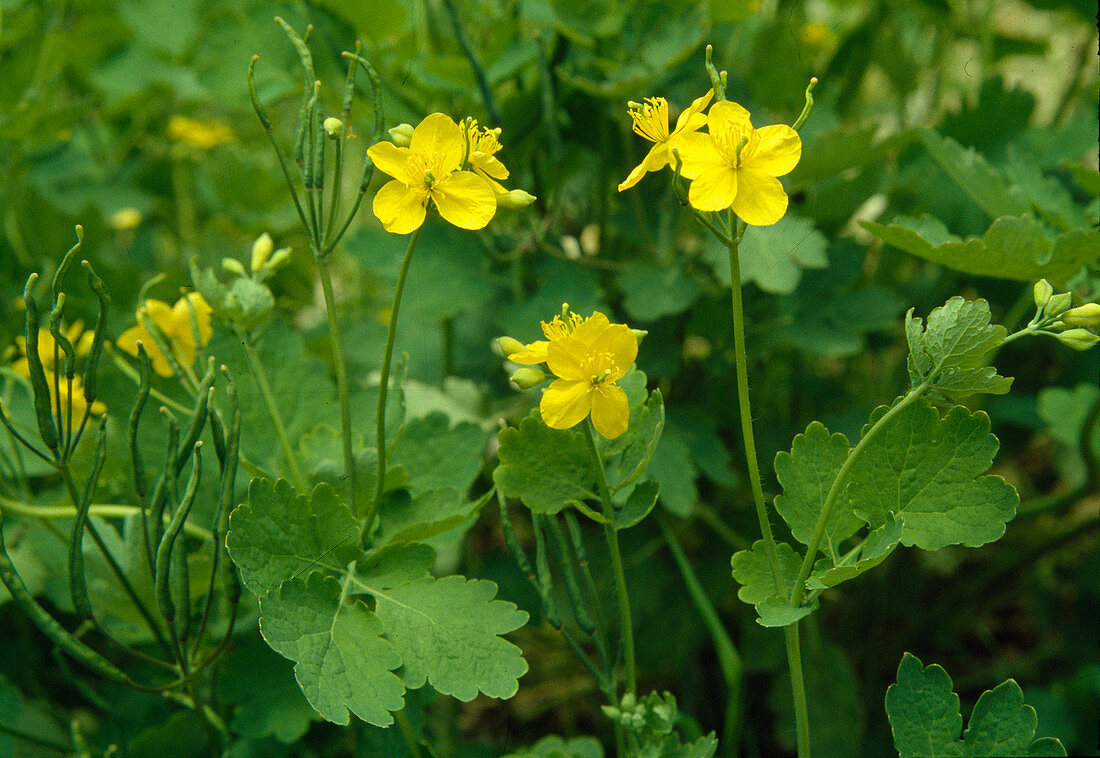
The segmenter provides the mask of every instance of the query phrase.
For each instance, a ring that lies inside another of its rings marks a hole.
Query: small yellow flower
[[[591,415],[593,425],[600,434],[609,439],[617,438],[627,430],[629,418],[629,405],[625,391],[615,383],[625,375],[637,356],[639,340],[629,327],[621,324],[607,324],[604,314],[595,313],[592,318],[577,324],[570,334],[551,339],[547,349],[547,366],[557,379],[545,390],[540,403],[540,412],[545,423],[552,428],[568,430]]]
[[[692,180],[688,196],[690,206],[703,211],[721,211],[731,207],[735,214],[750,225],[770,225],[779,221],[786,212],[788,199],[777,177],[787,174],[794,168],[801,156],[801,142],[797,133],[788,125],[774,125],[753,129],[748,111],[736,103],[724,101],[715,103],[708,115],[709,134],[693,133],[680,135],[672,146],[679,151],[682,161],[682,177]]]
[[[202,121],[177,114],[172,116],[167,127],[167,134],[170,139],[177,142],[181,142],[200,149],[209,149],[217,146],[235,141],[236,136],[233,130],[227,125],[218,121]]]
[[[170,377],[174,374],[171,365],[144,324],[150,322],[155,323],[164,335],[174,356],[180,364],[189,367],[193,365],[196,359],[198,347],[207,344],[212,335],[211,318],[211,308],[198,292],[192,292],[181,298],[172,307],[162,301],[151,299],[145,301],[137,312],[137,325],[125,331],[116,341],[117,347],[131,355],[138,356],[137,342],[142,341],[156,373],[164,377]],[[197,344],[191,313],[193,309],[199,339]]]
[[[609,325],[609,321],[605,315],[597,311],[585,319],[578,314],[569,312],[567,304],[563,304],[563,314],[556,316],[549,322],[541,322],[541,327],[546,339],[523,345],[521,350],[514,350],[507,354],[508,360],[525,365],[534,365],[546,363],[548,359],[548,348],[551,342],[569,336],[573,336],[585,342],[590,342]]]
[[[508,190],[497,181],[508,178],[510,172],[495,156],[502,146],[499,140],[501,130],[497,128],[493,129],[479,128],[476,120],[469,119],[463,123],[463,129],[469,144],[469,153],[467,159],[470,168],[489,183],[496,195],[506,194]]]
[[[110,217],[109,222],[112,228],[118,231],[129,231],[138,227],[143,222],[143,214],[138,209],[131,207],[124,207],[114,212]]]
[[[466,142],[461,129],[450,117],[441,113],[429,114],[414,130],[408,147],[400,147],[390,142],[382,141],[369,148],[368,154],[380,170],[395,178],[378,190],[373,202],[373,210],[387,231],[399,234],[411,233],[423,224],[429,200],[433,201],[444,219],[461,228],[475,230],[485,227],[496,212],[495,192],[486,179],[471,171],[461,170],[466,154]]]
[[[713,89],[704,96],[696,99],[689,108],[681,113],[672,132],[669,132],[669,114],[667,101],[660,97],[646,98],[644,103],[628,102],[629,112],[633,122],[633,130],[642,137],[655,144],[643,160],[618,187],[619,192],[634,186],[646,173],[660,170],[671,163],[671,149],[673,140],[696,131],[706,125],[708,119],[702,112],[710,102],[713,96]]]

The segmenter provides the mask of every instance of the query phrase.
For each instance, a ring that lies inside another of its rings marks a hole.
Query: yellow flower
[[[590,415],[597,431],[606,438],[614,439],[628,430],[629,406],[625,391],[615,384],[627,372],[637,356],[639,340],[629,327],[621,324],[608,324],[605,316],[597,312],[590,318],[577,323],[569,334],[552,338],[546,350],[548,368],[558,378],[545,390],[540,403],[540,412],[545,423],[551,428],[570,429]]]
[[[750,113],[737,103],[723,101],[714,104],[708,115],[709,134],[693,133],[680,136],[673,145],[679,152],[682,159],[682,176],[692,180],[688,196],[689,203],[699,211],[720,211],[732,207],[735,214],[750,225],[772,225],[786,213],[788,199],[777,177],[790,172],[801,157],[801,142],[797,133],[788,125],[775,125],[754,129],[750,122]]]
[[[203,121],[176,114],[172,116],[167,127],[167,133],[170,139],[177,142],[181,142],[200,149],[209,149],[219,145],[235,141],[236,136],[233,130],[227,125],[218,121]]]
[[[541,327],[546,339],[523,345],[522,349],[508,353],[508,360],[525,365],[534,365],[546,363],[548,359],[548,348],[551,342],[571,335],[584,342],[590,342],[609,325],[609,321],[605,315],[595,311],[591,317],[584,318],[577,314],[568,312],[568,304],[563,304],[562,315],[555,316],[551,322],[541,322]]]
[[[463,123],[463,130],[469,142],[469,151],[467,159],[470,168],[489,183],[495,194],[500,195],[509,192],[498,180],[508,179],[509,171],[494,155],[503,147],[499,141],[500,128],[491,129],[479,128],[476,120],[469,119]]]
[[[55,413],[57,412],[54,395],[55,386],[60,394],[62,413],[70,404],[69,381],[63,376],[57,377],[58,369],[64,366],[64,352],[60,351],[56,354],[61,362],[55,361],[55,349],[56,341],[48,328],[40,328],[38,336],[38,352],[50,390],[51,404]],[[72,343],[77,357],[85,357],[90,350],[95,331],[83,331],[83,321],[78,320],[61,332]],[[9,350],[9,357],[14,358],[11,363],[12,370],[24,378],[30,378],[30,368],[26,356],[26,340],[24,336],[16,336],[16,347]],[[83,393],[82,379],[78,374],[72,378],[72,392],[71,403],[73,416],[82,416],[87,406]],[[101,401],[95,400],[90,408],[93,414],[101,414],[106,412],[106,407]]]
[[[142,342],[157,374],[166,377],[174,375],[171,365],[144,324],[148,322],[155,323],[163,334],[173,355],[180,364],[187,367],[192,366],[196,359],[198,347],[207,344],[212,335],[211,318],[211,308],[198,292],[192,292],[181,298],[172,307],[162,301],[151,299],[145,301],[137,312],[137,325],[125,331],[116,341],[117,347],[131,355],[137,356],[137,341]],[[190,316],[193,308],[199,341],[196,345],[194,325]]]
[[[368,154],[380,170],[395,178],[380,189],[374,197],[373,210],[387,231],[399,234],[407,234],[419,228],[425,220],[428,201],[433,201],[444,219],[458,227],[473,230],[484,228],[496,212],[496,201],[493,189],[486,179],[471,171],[461,170],[466,154],[466,142],[461,129],[451,118],[440,112],[427,116],[414,130],[408,147],[400,147],[384,140],[368,149]]]
[[[714,95],[712,90],[705,95],[695,100],[690,107],[679,115],[674,130],[669,132],[668,102],[662,97],[646,98],[643,104],[632,102],[628,103],[629,112],[633,122],[633,130],[642,137],[655,143],[643,160],[618,187],[619,192],[634,186],[647,172],[660,170],[671,162],[670,148],[674,139],[695,132],[707,124],[707,117],[702,113]]]

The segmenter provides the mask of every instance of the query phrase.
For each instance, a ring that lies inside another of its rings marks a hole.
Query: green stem
[[[739,409],[746,459],[755,508],[771,566],[777,593],[784,594],[784,584],[775,541],[765,506],[757,458],[748,390],[747,355],[744,330],[744,320],[738,247],[743,229],[735,226],[731,214],[729,227],[738,229],[739,233],[730,237],[728,245],[731,276],[732,310]],[[784,638],[790,672],[798,738],[798,758],[810,758],[808,711],[802,674],[798,631],[797,622],[784,628]]]
[[[0,510],[43,520],[61,520],[75,518],[76,508],[72,506],[34,506],[0,495]],[[141,507],[122,504],[99,504],[90,506],[89,515],[108,519],[116,518],[120,519],[132,515],[140,515],[142,511]],[[207,542],[213,539],[212,533],[200,526],[187,522],[184,526],[185,532],[193,537]]]
[[[386,459],[385,414],[391,365],[401,300],[413,254],[423,228],[423,224],[411,234],[403,259],[395,288],[389,316],[386,342],[379,382],[379,391],[376,418],[377,472],[375,493],[365,517],[365,534],[369,534],[373,520],[381,504],[385,485]]]
[[[596,445],[593,428],[590,420],[586,420],[583,425],[590,453],[593,457],[600,495],[602,513],[608,521],[603,526],[614,576],[620,615],[621,636],[623,648],[626,691],[632,695],[636,693],[637,682],[633,631],[629,596],[627,590],[624,570],[614,520],[614,510],[601,456]]]
[[[720,743],[726,756],[736,755],[739,747],[742,716],[741,704],[742,700],[743,661],[720,619],[717,612],[664,514],[659,512],[656,517],[658,525],[683,578],[689,594],[711,636],[727,688],[727,703],[724,727]]]
[[[305,480],[298,466],[283,422],[279,413],[278,406],[259,355],[248,334],[235,324],[234,330],[245,352],[249,367],[272,421],[276,434],[288,463],[295,487],[300,492],[306,492],[307,488]]]
[[[410,753],[413,758],[423,758],[419,740],[404,709],[394,713],[395,720],[402,734]]]
[[[332,353],[341,413],[341,423],[345,469],[345,476],[348,488],[348,504],[354,514],[356,512],[355,477],[355,468],[350,403],[350,391],[347,375],[347,368],[340,339],[335,299],[327,255],[321,254],[314,247],[314,259],[318,270],[324,298]]]
[[[62,755],[69,755],[73,753],[73,749],[70,747],[19,729],[15,727],[10,726],[0,723],[0,734],[5,734],[14,739],[43,747]]]
[[[800,650],[800,646],[798,622],[784,627],[784,636],[790,673],[796,725],[796,735],[797,755],[801,758],[809,758],[811,751],[808,706],[806,697]]]

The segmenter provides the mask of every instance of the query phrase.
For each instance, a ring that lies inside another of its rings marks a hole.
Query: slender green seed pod
[[[265,130],[270,133],[273,129],[270,119],[258,96],[255,80],[255,76],[254,72],[255,66],[259,59],[259,55],[253,55],[250,61],[248,69],[247,80],[250,99],[255,112]]]
[[[209,358],[208,363],[208,370],[201,380],[195,401],[195,407],[192,413],[187,430],[181,440],[176,457],[176,474],[178,475],[186,464],[195,444],[199,439],[206,422],[211,391],[216,375],[214,368],[214,358]]]
[[[382,92],[381,79],[371,64],[364,58],[357,54],[344,52],[343,56],[363,67],[370,81],[373,95],[374,115],[374,132],[371,140],[371,144],[377,143],[383,139],[386,132],[385,127],[385,116],[382,99]],[[359,189],[360,193],[365,193],[373,176],[374,165],[369,156],[365,156]]]
[[[66,252],[62,260],[55,273],[51,283],[51,294],[54,301],[56,301],[61,291],[61,287],[63,280],[75,257],[77,252],[81,249],[84,238],[83,227],[77,224],[75,228],[77,239],[76,244]]]
[[[317,103],[312,111],[312,122],[310,128],[310,132],[314,140],[311,153],[313,185],[316,190],[322,190],[325,182],[325,162],[326,132],[322,124],[320,99],[319,95],[322,84],[318,80],[315,85]]]
[[[216,533],[223,534],[227,531],[229,514],[233,507],[233,491],[239,458],[239,449],[242,419],[238,398],[237,387],[227,367],[223,365],[220,369],[226,378],[230,425],[229,434],[226,440],[226,465],[221,474],[219,511],[215,523]]]
[[[61,292],[58,296],[54,307],[49,314],[48,325],[49,330],[55,341],[56,345],[65,356],[61,371],[56,371],[53,373],[70,380],[75,374],[75,364],[76,358],[75,347],[61,329],[61,323],[65,300],[65,293]]]
[[[59,443],[58,430],[54,420],[51,401],[52,394],[39,353],[39,344],[38,337],[40,325],[39,313],[32,291],[39,275],[33,273],[28,279],[23,295],[27,311],[25,329],[26,355],[33,393],[37,424],[42,441],[56,456]]]
[[[536,549],[536,564],[539,583],[547,600],[544,604],[547,620],[554,627],[559,630],[564,626],[557,609],[552,595],[553,579],[549,561],[549,552],[547,548],[542,523],[543,519],[540,514],[533,513],[532,518]]]
[[[88,407],[94,402],[97,396],[97,388],[98,366],[102,353],[105,337],[110,300],[109,294],[103,282],[94,272],[88,261],[84,260],[81,264],[86,273],[89,287],[97,296],[99,306],[93,339],[85,364],[82,379],[85,400]]]
[[[548,516],[545,520],[553,535],[562,559],[562,574],[573,611],[574,618],[579,628],[587,634],[591,635],[595,633],[596,628],[589,613],[577,579],[575,568],[565,536],[559,522],[555,516]]]
[[[169,503],[174,505],[178,500],[176,459],[179,434],[179,426],[175,419],[162,406],[161,411],[165,416],[168,427],[168,438],[165,454],[165,461],[161,475],[158,479],[151,501],[151,510],[154,520],[155,537],[154,542],[160,543],[164,529],[164,512]]]
[[[140,381],[134,406],[129,417],[128,430],[128,438],[133,474],[134,488],[139,497],[144,500],[147,488],[143,459],[138,441],[139,422],[147,400],[150,394],[152,385],[152,373],[151,362],[143,344],[139,341],[137,345]]]
[[[195,444],[191,473],[183,496],[159,542],[155,560],[155,590],[159,608],[166,623],[174,629],[175,620],[175,607],[169,582],[171,559],[175,544],[193,504],[201,478],[201,441]]]
[[[190,639],[191,633],[190,575],[186,550],[181,548],[172,552],[171,559],[172,567],[169,578],[177,611],[176,618],[177,636],[179,640],[186,641]]]
[[[497,489],[497,497],[501,512],[501,522],[505,540],[511,550],[519,568],[538,593],[545,617],[549,623],[559,629],[562,627],[553,599],[548,589],[539,579],[526,554],[520,546],[508,513],[505,499],[501,492]]]
[[[39,605],[27,588],[12,562],[5,544],[3,528],[3,519],[0,515],[0,579],[7,588],[13,600],[20,609],[43,634],[69,655],[92,671],[111,681],[125,685],[136,686],[126,674],[93,650],[81,642],[68,632]]]
[[[106,457],[106,418],[101,422],[97,437],[97,445],[93,464],[80,499],[76,506],[76,511],[69,546],[68,565],[72,603],[77,614],[83,618],[92,619],[94,615],[88,594],[83,552],[83,538],[89,510],[93,500],[97,483]]]

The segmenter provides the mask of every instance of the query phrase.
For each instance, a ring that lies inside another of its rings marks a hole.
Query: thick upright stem
[[[314,248],[314,258],[317,266],[323,293],[329,330],[329,335],[340,406],[345,475],[349,508],[356,514],[355,473],[355,463],[352,443],[353,437],[351,421],[350,398],[346,364],[340,339],[335,300],[327,257]]]
[[[783,595],[785,589],[775,541],[765,506],[757,458],[748,391],[747,358],[738,249],[740,235],[731,235],[728,246],[731,274],[732,312],[739,409],[746,459],[755,507],[773,573],[777,594]],[[797,622],[784,628],[784,637],[791,677],[792,694],[796,715],[798,758],[810,758],[808,713],[802,671],[798,629]]]
[[[389,315],[387,337],[381,370],[377,411],[376,416],[377,476],[374,496],[365,516],[365,532],[369,533],[374,518],[380,506],[384,491],[386,463],[385,414],[390,371],[401,299],[414,251],[423,227],[422,225],[412,233],[401,265]]]
[[[595,442],[594,432],[590,421],[586,420],[584,426],[586,441],[594,461],[600,495],[602,513],[609,522],[603,525],[615,582],[620,618],[621,635],[623,648],[625,686],[627,693],[635,694],[637,685],[634,640],[630,602],[625,579],[625,574],[614,521],[614,510],[602,460]]]

